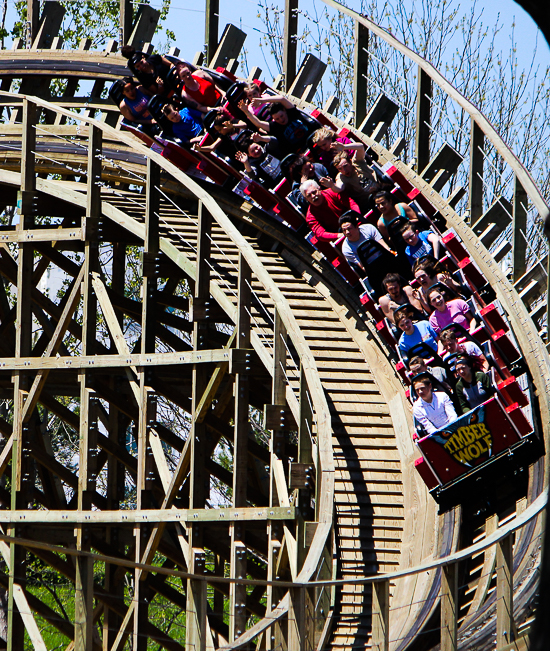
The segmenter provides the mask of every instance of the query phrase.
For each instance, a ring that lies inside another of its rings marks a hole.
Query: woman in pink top
[[[476,321],[467,303],[461,299],[455,299],[447,302],[439,289],[435,287],[428,291],[428,303],[434,308],[434,312],[429,316],[429,322],[437,333],[450,324],[455,323],[462,326],[468,331],[472,332],[476,326]]]

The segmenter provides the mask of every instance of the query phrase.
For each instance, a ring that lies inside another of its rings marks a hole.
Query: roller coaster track
[[[0,93],[7,121],[0,125],[0,179],[3,207],[20,205],[20,222],[0,230],[1,317],[0,389],[14,416],[0,420],[4,441],[0,470],[12,480],[1,490],[3,534],[0,550],[8,566],[0,581],[10,592],[12,648],[22,648],[25,635],[35,649],[49,648],[47,631],[57,629],[70,649],[98,649],[146,648],[149,639],[168,649],[258,648],[319,649],[388,648],[435,648],[439,642],[439,609],[447,600],[438,559],[457,557],[459,648],[493,649],[502,594],[494,579],[501,573],[502,540],[513,541],[514,616],[520,645],[532,615],[542,528],[540,510],[549,477],[544,457],[520,475],[512,491],[480,509],[466,504],[441,514],[412,465],[417,454],[410,436],[412,421],[394,360],[351,286],[302,238],[260,208],[217,185],[190,176],[116,126],[119,116],[99,97],[102,84],[124,74],[123,59],[111,53],[77,52],[49,51],[13,51],[0,57],[2,79],[22,79],[21,93]],[[512,286],[481,239],[431,183],[368,135],[328,115],[337,127],[347,126],[426,197],[461,240],[492,287],[526,362],[531,383],[534,422],[540,437],[548,444],[550,363],[532,311],[544,312],[532,297],[546,296],[545,278],[528,266]],[[75,620],[48,603],[24,563],[37,560],[74,584]],[[94,97],[41,99],[29,92],[35,79],[99,79]],[[59,449],[48,413],[80,441],[77,464]],[[513,158],[508,159],[533,204],[542,213],[545,205],[525,170]],[[49,269],[66,281],[58,297],[48,294],[43,277]],[[169,627],[160,615],[167,605],[186,614],[183,634],[177,616]],[[124,483],[135,488],[135,501],[125,504]],[[103,579],[94,581],[94,565],[105,564]],[[304,111],[314,108],[296,97]],[[482,123],[487,139],[495,134]],[[249,406],[257,423],[249,425]],[[79,116],[68,109],[85,108]]]

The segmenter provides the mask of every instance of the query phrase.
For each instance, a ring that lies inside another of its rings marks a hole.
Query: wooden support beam
[[[306,643],[306,617],[307,613],[306,608],[306,587],[296,587],[289,590],[290,599],[288,615],[288,649],[292,649],[292,651],[305,651],[308,647]]]
[[[354,60],[353,83],[353,104],[355,115],[355,125],[362,124],[367,114],[368,78],[368,69],[369,55],[368,51],[369,39],[369,29],[362,24],[356,21],[354,27]]]
[[[94,293],[93,275],[99,271],[99,257],[98,234],[101,209],[100,183],[101,179],[102,131],[94,125],[89,132],[86,211],[86,224],[89,224],[88,237],[85,246],[85,256],[83,268],[83,297],[82,354],[93,355],[97,352],[97,301]],[[80,447],[77,502],[80,511],[90,511],[92,506],[92,495],[96,492],[97,464],[98,406],[90,371],[83,370],[80,375]],[[94,566],[92,557],[77,556],[75,563],[75,651],[88,651],[92,648],[94,631],[93,618],[93,578]],[[78,550],[91,551],[91,533],[88,525],[79,525],[76,529],[76,545]]]
[[[513,642],[515,638],[515,626],[513,608],[513,534],[510,534],[497,543],[496,563],[497,577],[497,627],[496,648],[499,649]]]
[[[152,436],[152,427],[156,421],[156,413],[157,399],[153,389],[147,384],[146,371],[140,371],[140,390],[138,432],[138,472],[136,486],[137,509],[145,510],[153,506],[151,496],[151,475],[153,467],[153,461],[150,440]],[[136,568],[134,572],[134,589],[133,600],[135,604],[133,614],[132,648],[136,651],[147,651],[147,636],[145,631],[149,616],[148,606],[150,598],[150,592],[144,581],[144,574]],[[149,524],[136,524],[134,529],[135,543],[134,555],[136,562],[140,562],[146,549],[150,532]]]
[[[238,508],[247,504],[248,467],[249,413],[249,378],[247,372],[235,374],[235,404],[233,466],[233,507]],[[238,302],[236,333],[236,346],[246,348],[250,345],[251,270],[241,253],[239,257]],[[246,630],[246,585],[230,584],[229,638],[232,642]],[[230,576],[234,578],[246,578],[247,562],[247,552],[245,542],[245,525],[241,523],[233,523],[230,530],[231,540],[231,553]]]
[[[132,46],[138,51],[143,50],[145,44],[150,42],[154,35],[160,16],[160,12],[147,4],[139,4],[138,12],[132,30],[132,32],[128,40],[128,44]]]
[[[442,568],[440,595],[441,603],[441,651],[457,651],[458,647],[457,640],[458,598],[458,564],[454,563]]]
[[[328,98],[323,107],[323,111],[329,114],[337,113],[336,112],[340,103],[340,101],[338,97],[332,95],[328,97]]]
[[[513,218],[512,249],[512,276],[514,283],[524,275],[527,269],[527,213],[528,199],[527,194],[517,176],[515,174],[514,179]]]
[[[43,49],[48,49],[53,45],[53,40],[57,35],[62,24],[65,13],[65,9],[62,4],[54,0],[50,0],[43,5],[43,11],[38,29],[36,35],[32,41],[32,50]]]
[[[205,463],[206,451],[205,446],[206,424],[196,422],[195,417],[198,405],[205,392],[208,383],[204,366],[195,365],[192,377],[192,417],[193,423],[190,434],[190,457],[189,504],[190,508],[204,508],[208,495],[208,485],[209,481]],[[186,637],[186,651],[206,651],[207,629],[207,600],[206,581],[190,578],[187,582]],[[212,216],[201,202],[199,206],[196,271],[194,296],[205,300],[210,294],[210,270],[209,263],[211,251]],[[203,526],[199,523],[193,523],[188,529],[189,555],[189,571],[195,574],[205,574],[205,555],[203,539]],[[202,322],[194,323],[193,348],[197,351],[205,348],[207,323]]]
[[[52,510],[43,512],[30,510],[0,510],[0,522],[12,523],[19,522],[30,524],[41,522],[53,524],[80,524],[84,523],[95,524],[134,524],[142,521],[151,524],[156,522],[175,523],[210,522],[225,523],[244,521],[252,521],[259,522],[266,521],[293,520],[295,516],[295,507],[289,505],[288,495],[285,506],[269,507],[244,507],[236,509],[228,508],[221,510],[207,508],[203,509],[173,509],[115,510],[111,511],[107,510],[83,511],[73,510],[66,512]],[[72,475],[71,484],[78,485],[76,476]],[[66,469],[67,476],[73,473]],[[97,438],[101,439],[103,435],[99,434]]]
[[[207,63],[213,58],[218,46],[219,24],[219,0],[206,0],[205,11],[205,56]]]
[[[26,46],[29,50],[36,37],[38,30],[40,15],[40,4],[39,0],[27,0],[27,20],[25,38]]]
[[[34,484],[34,474],[30,456],[31,444],[29,426],[23,419],[24,400],[27,394],[29,379],[25,371],[15,371],[14,376],[14,399],[12,464],[11,483],[11,509],[26,509],[31,499],[31,495]],[[30,356],[32,345],[32,303],[34,250],[32,243],[19,243],[18,248],[16,317],[15,338],[15,357]],[[8,606],[8,651],[15,651],[24,647],[24,625],[22,613],[18,611],[15,595],[18,586],[25,587],[26,581],[26,552],[20,547],[10,543]],[[22,115],[21,192],[26,193],[34,193],[36,186],[35,157],[36,141],[37,106],[24,98]],[[17,229],[21,232],[33,227],[33,216],[21,213]],[[21,535],[18,528],[10,527],[9,534],[13,536]]]
[[[498,196],[488,210],[474,223],[472,224],[472,228],[475,234],[478,235],[486,247],[490,247],[496,238],[508,227],[512,220],[513,208],[509,201],[504,196]]]
[[[300,414],[298,432],[298,464],[306,468],[311,468],[313,464],[313,420],[311,398],[308,392],[308,386],[304,367],[300,365],[300,385],[299,400]],[[297,551],[296,568],[299,573],[307,555],[306,536],[306,522],[312,519],[311,506],[312,486],[313,476],[310,481],[305,481],[303,487],[298,490],[296,531]],[[316,477],[316,485],[320,486],[320,477]],[[305,471],[307,475],[312,474],[311,469],[309,472]],[[318,461],[317,468],[321,467]],[[289,472],[289,484],[290,482],[290,470]],[[321,502],[317,498],[316,503]]]
[[[327,64],[309,52],[305,57],[288,91],[291,95],[302,98],[307,101],[312,101],[318,86],[326,69]]]
[[[233,24],[227,24],[221,37],[217,48],[211,59],[209,67],[215,69],[218,67],[227,68],[230,61],[239,57],[243,45],[247,35]]]
[[[274,318],[273,350],[272,393],[272,404],[286,408],[286,384],[287,350],[286,346],[287,332],[279,313],[276,308]],[[271,507],[279,506],[281,498],[288,500],[288,494],[282,461],[285,453],[285,430],[274,429],[270,441],[270,488],[269,503]],[[278,523],[268,523],[268,580],[273,581],[278,576],[277,567],[279,555],[282,548],[284,531],[282,526]],[[266,646],[267,650],[276,648],[283,636],[280,625],[276,623],[266,636]],[[274,586],[267,586],[267,610],[271,611],[279,601],[282,595],[280,590]]]
[[[469,223],[473,224],[480,219],[483,213],[483,186],[485,147],[485,135],[473,118],[471,122],[470,147],[469,193],[469,212],[470,214]]]
[[[385,95],[381,93],[368,113],[363,121],[358,125],[358,129],[362,132],[373,137],[379,142],[387,131],[393,120],[397,114],[399,107],[395,102]]]
[[[120,21],[119,24],[119,34],[120,46],[127,44],[131,36],[133,19],[133,4],[131,0],[119,0]]]
[[[437,191],[441,190],[450,178],[456,171],[464,158],[453,148],[449,144],[444,143],[436,155],[432,158],[428,164],[420,173],[423,179],[432,185],[433,188]]]
[[[373,583],[372,590],[372,651],[389,651],[389,607],[390,589],[389,580]]]
[[[298,10],[299,0],[285,0],[284,22],[283,45],[283,63],[284,85],[284,90],[288,92],[292,86],[296,76],[297,56],[298,20]]]
[[[415,145],[416,169],[419,172],[425,169],[430,161],[431,117],[432,83],[431,78],[422,68],[418,67],[417,76],[416,122]]]
[[[148,158],[147,165],[146,206],[145,217],[145,237],[143,255],[142,306],[142,325],[141,348],[142,354],[149,353],[155,353],[157,294],[157,268],[159,248],[160,166]]]
[[[196,351],[188,351],[176,353],[134,354],[130,353],[127,347],[121,346],[119,354],[105,355],[46,357],[0,358],[0,370],[28,370],[79,369],[86,368],[90,369],[112,368],[145,367],[223,363],[228,365],[228,372],[232,374],[240,372],[251,364],[252,350],[241,350],[222,348],[204,350],[200,353]],[[101,295],[102,307],[109,316],[109,321],[113,323],[118,322],[117,315],[109,300],[108,293],[102,282],[95,278],[98,290]],[[120,343],[124,340],[120,326],[114,326],[113,331],[117,336]]]

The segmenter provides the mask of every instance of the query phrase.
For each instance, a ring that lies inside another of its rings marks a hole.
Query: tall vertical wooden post
[[[496,567],[497,573],[497,630],[496,649],[512,644],[514,638],[513,592],[513,549],[512,538],[513,534],[510,534],[497,543]]]
[[[237,373],[235,377],[235,398],[233,484],[233,508],[246,507],[249,425],[249,379],[247,373]],[[236,348],[250,348],[251,270],[241,253],[239,259],[238,308],[236,330]],[[230,643],[245,631],[246,623],[246,586],[242,584],[230,584]],[[245,539],[245,522],[237,522],[231,524],[231,578],[246,578],[247,558]]]
[[[284,28],[283,47],[283,62],[284,84],[284,89],[288,92],[296,76],[297,54],[298,18],[298,0],[285,0]]]
[[[285,344],[287,336],[286,329],[277,309],[275,309],[274,319],[273,364],[272,394],[271,399],[273,405],[286,406],[286,381],[285,377],[287,352]],[[278,506],[279,504],[275,482],[274,471],[276,460],[283,458],[285,451],[285,439],[283,430],[273,430],[270,441],[270,491],[269,502],[270,506]],[[268,580],[273,582],[276,578],[276,563],[282,544],[283,533],[281,524],[271,519],[268,523]],[[266,648],[271,650],[277,646],[277,637],[280,633],[280,627],[277,623],[271,629],[267,631]],[[275,607],[279,599],[279,590],[273,586],[267,586],[267,611]]]
[[[121,46],[127,44],[130,38],[132,32],[133,16],[133,4],[131,0],[120,0],[120,33],[119,37]]]
[[[206,0],[205,13],[205,61],[209,64],[217,49],[219,37],[219,0]]]
[[[207,386],[207,378],[204,365],[198,364],[193,367],[192,384],[192,408],[193,424],[190,435],[191,439],[190,484],[189,508],[204,508],[206,503],[209,481],[205,463],[206,426],[204,422],[197,422],[195,417],[198,404]],[[207,598],[206,581],[191,579],[187,580],[186,636],[186,651],[206,651],[206,628]],[[201,201],[199,205],[196,273],[194,297],[202,301],[209,299],[211,237],[212,217]],[[195,522],[188,528],[189,546],[189,572],[195,574],[205,574],[205,555],[203,545],[203,532],[201,524]],[[196,351],[207,347],[207,324],[203,321],[194,322],[193,339],[193,346]]]
[[[525,274],[527,267],[527,206],[528,202],[527,193],[516,176],[514,176],[513,222],[512,253],[513,264],[512,275],[514,283]]]
[[[38,33],[40,17],[40,4],[39,0],[27,0],[27,26],[26,41],[27,39],[26,47],[30,48]]]
[[[28,375],[22,371],[14,371],[14,413],[13,430],[11,509],[26,509],[30,500],[30,491],[32,486],[29,431],[23,420],[24,401],[29,383]],[[17,290],[15,340],[15,357],[30,357],[32,349],[32,279],[34,252],[32,243],[20,243],[18,247]],[[25,98],[23,104],[23,127],[21,173],[20,216],[17,230],[22,232],[33,227],[32,201],[36,185],[35,164],[37,106]],[[17,651],[24,647],[24,626],[14,599],[14,588],[16,584],[24,586],[26,570],[26,554],[23,548],[11,543],[10,552],[8,603],[8,651]],[[23,535],[19,527],[9,527],[9,534],[14,537]]]
[[[432,83],[430,76],[419,67],[418,69],[417,90],[416,115],[416,130],[415,145],[416,167],[417,173],[421,174],[428,164],[430,160],[430,135],[431,113]]]
[[[389,603],[390,591],[389,580],[373,583],[372,620],[372,651],[389,651]]]
[[[294,651],[305,651],[307,647],[306,642],[306,588],[301,586],[289,589],[290,600],[288,616],[288,649]]]
[[[442,569],[440,594],[441,602],[441,651],[457,651],[458,647],[457,642],[458,597],[458,565],[455,563],[447,566]]]
[[[142,330],[141,349],[142,353],[155,353],[155,338],[157,278],[157,270],[159,247],[160,171],[158,164],[148,158],[147,165],[147,179],[145,223],[146,229],[143,256],[142,310]]]
[[[157,269],[159,245],[160,167],[153,161],[148,159],[147,174],[145,224],[145,235],[143,257],[141,354],[155,353],[155,336],[157,280]],[[136,492],[137,510],[148,509],[153,507],[149,486],[153,464],[150,442],[151,429],[156,421],[157,398],[151,384],[152,368],[141,368],[139,374],[138,462]],[[143,583],[144,574],[136,569],[134,579],[134,598],[135,602],[133,630],[133,650],[138,651],[147,651],[148,638],[144,630],[148,619],[150,593]],[[135,558],[138,563],[142,559],[150,534],[150,526],[144,523],[135,526]]]
[[[367,115],[367,96],[368,80],[367,82],[369,56],[368,52],[369,38],[369,30],[363,25],[356,21],[354,35],[354,64],[353,87],[353,95],[355,119],[355,125],[358,129]]]
[[[298,463],[302,464],[313,465],[313,458],[311,428],[312,415],[310,401],[308,394],[306,374],[303,366],[300,364],[300,387],[299,398],[300,416],[298,426]],[[306,524],[311,508],[311,485],[308,487],[300,488],[298,494],[296,521],[297,571],[300,572],[307,553],[305,530]]]
[[[97,301],[92,285],[92,274],[99,272],[99,225],[101,214],[101,198],[100,194],[102,139],[102,131],[93,125],[90,130],[88,155],[87,186],[87,199],[85,223],[85,269],[83,285],[83,306],[82,349],[84,355],[94,355],[96,346]],[[91,372],[84,369],[80,375],[80,445],[78,503],[79,510],[91,510],[91,494],[95,491],[97,471],[96,465],[97,447],[97,407]],[[75,651],[88,651],[92,648],[93,638],[93,562],[91,558],[77,556],[75,566],[76,573],[75,596]],[[86,525],[78,525],[76,529],[76,544],[78,550],[89,551],[91,546],[91,531]]]
[[[107,464],[107,509],[112,510],[118,510],[124,495],[125,481],[125,467],[115,456],[110,455]],[[113,291],[120,295],[124,295],[126,262],[126,252],[124,243],[113,243],[112,279],[111,284]],[[122,620],[118,613],[104,604],[103,625],[103,651],[109,651],[112,647]],[[108,437],[113,443],[122,447],[126,446],[126,430],[122,413],[111,403],[109,407]],[[124,600],[124,584],[117,576],[117,565],[105,563],[105,591],[116,600]],[[106,528],[106,542],[113,551],[113,556],[120,552],[121,545],[118,526],[112,526]],[[121,381],[119,376],[110,378],[110,388],[115,394],[119,392]],[[120,325],[122,325],[123,316],[120,312],[117,316]],[[111,336],[111,347],[115,347],[114,338]]]
[[[469,201],[470,224],[473,225],[480,219],[483,213],[483,186],[485,136],[482,130],[472,118],[471,125],[470,146]]]

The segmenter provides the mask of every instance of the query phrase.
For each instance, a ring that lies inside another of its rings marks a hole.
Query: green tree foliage
[[[91,38],[93,48],[103,47],[109,39],[119,40],[119,19],[120,3],[116,0],[86,0],[82,2],[75,0],[60,0],[66,11],[59,35],[63,38],[64,48],[77,48],[82,38]],[[5,36],[24,38],[27,15],[27,0],[16,0],[15,4],[18,18],[10,30],[4,29]],[[162,24],[167,17],[170,6],[170,0],[163,1],[157,35],[164,35],[167,45],[176,38],[171,30],[163,28]],[[134,4],[134,8],[136,13],[138,5]]]

